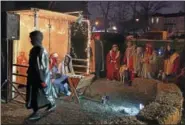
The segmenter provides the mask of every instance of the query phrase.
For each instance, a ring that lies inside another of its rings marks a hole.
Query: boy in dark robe
[[[40,118],[40,115],[38,114],[38,110],[42,108],[47,107],[46,111],[48,111],[49,112],[54,110],[56,106],[55,103],[55,97],[57,97],[55,90],[53,86],[50,81],[49,61],[48,55],[46,50],[44,49],[42,45],[43,35],[40,31],[34,31],[30,33],[31,45],[32,43],[33,47],[30,51],[29,60],[29,67],[27,73],[28,74],[27,79],[27,88],[26,105],[27,109],[33,109],[33,112],[29,118],[29,120],[35,120]]]

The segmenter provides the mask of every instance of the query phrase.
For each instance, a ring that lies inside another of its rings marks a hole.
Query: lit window
[[[154,19],[152,17],[151,21],[153,25],[154,22]]]
[[[156,21],[157,24],[159,22],[159,18],[157,16]]]

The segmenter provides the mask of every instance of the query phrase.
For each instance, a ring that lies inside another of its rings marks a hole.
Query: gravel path
[[[85,95],[88,95],[95,99],[100,101],[102,96],[106,94],[110,96],[110,101],[105,105],[101,104],[101,103],[84,99],[81,99],[81,103],[80,105],[76,104],[73,102],[69,102],[61,100],[57,100],[57,106],[56,111],[55,111],[44,117],[38,121],[34,122],[28,122],[26,119],[31,112],[32,111],[28,110],[21,104],[13,102],[6,104],[2,104],[1,106],[2,110],[1,119],[3,124],[59,124],[88,124],[97,122],[97,120],[108,119],[110,119],[116,117],[131,115],[136,115],[139,111],[139,104],[142,103],[147,103],[151,98],[155,92],[150,90],[150,94],[146,94],[146,88],[150,86],[150,88],[152,84],[141,83],[141,85],[136,84],[131,87],[125,86],[122,84],[118,82],[114,82],[106,81],[105,79],[102,79],[95,81],[92,85],[89,90],[86,91]]]

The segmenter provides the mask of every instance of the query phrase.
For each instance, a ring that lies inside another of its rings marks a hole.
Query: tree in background
[[[142,17],[144,17],[146,26],[145,29],[146,30],[148,29],[149,21],[149,16],[153,14],[154,14],[160,10],[165,7],[169,7],[170,6],[169,2],[165,1],[141,1],[140,3],[139,1],[140,10],[140,14],[144,16]]]
[[[114,12],[115,12],[113,17],[112,20],[116,22],[116,23],[119,28],[118,27],[119,32],[122,32],[120,33],[124,32],[124,22],[128,20],[129,16],[131,13],[130,14],[129,2],[123,1],[117,1],[115,4],[115,8]]]
[[[110,1],[97,1],[95,2],[91,2],[90,6],[92,6],[96,7],[102,16],[104,20],[104,26],[105,32],[107,32],[109,20],[111,17],[111,12],[114,10],[115,6],[114,7],[115,3],[116,2]]]

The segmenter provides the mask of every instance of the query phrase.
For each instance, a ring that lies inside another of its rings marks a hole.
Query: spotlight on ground
[[[115,26],[112,27],[113,30],[117,30],[117,27]]]

